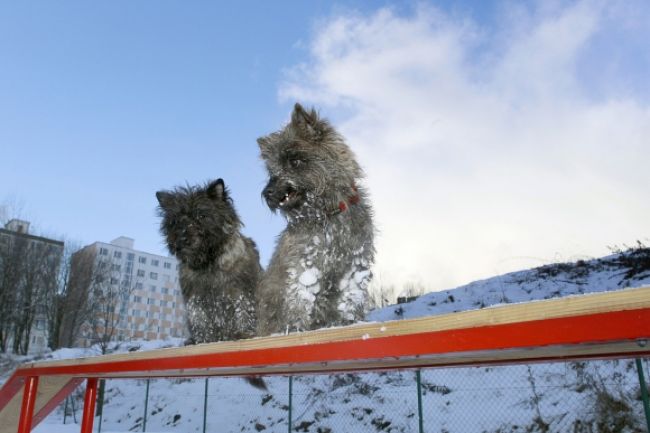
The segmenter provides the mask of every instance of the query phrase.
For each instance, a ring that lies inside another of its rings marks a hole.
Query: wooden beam
[[[59,380],[59,384],[66,383],[57,391],[53,391],[59,386],[51,388],[50,393],[53,393],[52,397],[48,399],[45,403],[34,416],[33,422],[33,426],[36,426],[44,419],[69,395],[84,381],[80,378],[69,378],[68,382],[61,381],[59,377],[55,377]]]
[[[266,370],[277,374],[307,367],[309,371],[324,371],[365,369],[364,364],[407,367],[410,363],[421,366],[425,357],[433,365],[453,365],[472,352],[471,360],[507,362],[508,350],[520,350],[514,358],[521,359],[521,350],[525,348],[529,358],[548,359],[561,356],[563,351],[575,357],[600,355],[612,356],[612,344],[650,337],[650,287],[609,292],[567,297],[521,304],[511,304],[477,310],[399,321],[372,323],[293,334],[134,353],[118,354],[99,357],[34,363],[23,366],[16,373],[21,376],[59,374],[77,376],[125,377],[137,375],[233,375],[239,370],[245,375],[253,369],[262,375]],[[647,353],[647,349],[629,343],[624,352],[631,355]]]

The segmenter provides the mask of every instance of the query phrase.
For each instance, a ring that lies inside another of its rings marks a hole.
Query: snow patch
[[[320,276],[319,270],[315,268],[309,268],[304,271],[298,278],[299,283],[306,287],[314,285],[317,283]]]

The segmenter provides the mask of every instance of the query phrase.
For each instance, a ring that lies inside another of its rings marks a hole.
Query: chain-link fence
[[[264,377],[264,389],[257,389],[241,378],[118,380],[106,380],[101,413],[95,421],[96,431],[111,432],[143,431],[152,432],[257,432],[274,433],[297,432],[334,433],[352,432],[503,433],[538,432],[596,433],[632,433],[648,431],[640,375],[648,376],[648,360],[626,360],[540,363],[527,365],[449,368],[345,374]],[[75,411],[81,411],[81,394],[71,398],[38,429],[47,428],[47,423],[75,423]]]

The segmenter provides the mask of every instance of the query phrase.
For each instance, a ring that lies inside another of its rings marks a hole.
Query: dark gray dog
[[[180,260],[180,284],[186,308],[191,342],[200,343],[238,339],[254,336],[256,331],[256,290],[261,273],[259,255],[254,242],[240,233],[242,225],[222,180],[218,179],[203,186],[178,187],[171,191],[160,191],[156,193],[161,218],[161,232],[165,238],[170,252]]]
[[[296,104],[289,124],[279,131],[258,139],[261,155],[266,165],[270,179],[262,193],[272,211],[279,210],[287,218],[287,226],[280,236],[269,266],[259,286],[259,300],[258,328],[261,335],[293,329],[315,329],[326,326],[347,324],[363,318],[367,301],[367,287],[371,277],[370,268],[374,260],[372,211],[365,191],[359,183],[364,175],[352,152],[343,139],[326,120],[319,118],[315,110],[305,111],[301,105]]]

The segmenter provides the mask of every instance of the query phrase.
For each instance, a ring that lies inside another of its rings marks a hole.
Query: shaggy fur
[[[254,336],[256,328],[256,289],[260,276],[259,254],[253,241],[239,232],[242,226],[222,179],[218,179],[203,186],[179,187],[171,191],[156,192],[161,220],[161,232],[165,238],[170,252],[180,260],[180,284],[187,312],[188,325],[192,342],[199,343],[238,339]]]
[[[279,210],[286,218],[288,224],[279,237],[275,252],[260,284],[258,327],[261,335],[293,329],[314,329],[326,326],[346,324],[363,318],[367,297],[367,287],[371,277],[370,267],[374,259],[372,211],[365,190],[360,183],[363,173],[352,152],[343,139],[327,121],[319,117],[315,110],[306,111],[297,103],[289,124],[279,131],[257,139],[270,179],[263,192],[267,204],[274,211]]]

